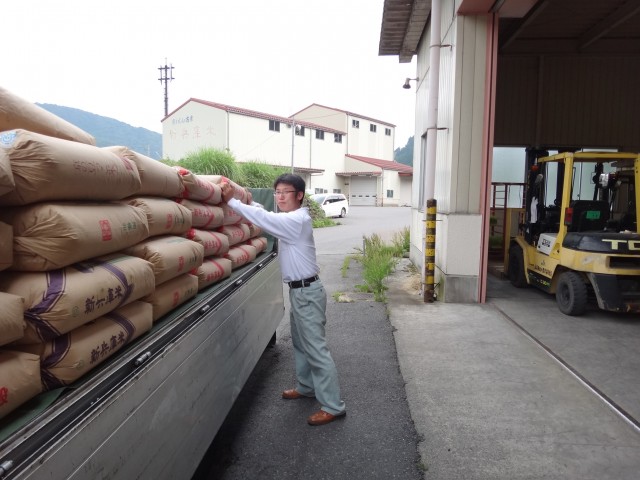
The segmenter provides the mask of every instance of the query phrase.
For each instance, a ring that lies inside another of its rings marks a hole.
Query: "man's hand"
[[[221,184],[222,196],[222,201],[227,202],[232,198],[234,197],[234,193],[235,193],[233,186],[230,184],[225,182]]]

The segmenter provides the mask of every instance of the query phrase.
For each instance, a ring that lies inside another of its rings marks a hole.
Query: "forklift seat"
[[[608,202],[604,201],[576,200],[570,205],[573,209],[573,215],[572,222],[568,229],[569,232],[602,231],[605,229],[606,223],[609,218],[609,206]]]

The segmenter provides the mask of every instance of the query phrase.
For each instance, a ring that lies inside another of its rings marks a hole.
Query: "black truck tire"
[[[581,315],[585,312],[588,300],[588,294],[587,287],[580,275],[574,272],[569,271],[561,273],[558,279],[556,294],[556,301],[561,312],[567,315],[573,316],[577,316]]]
[[[510,281],[516,288],[523,288],[527,286],[527,281],[525,273],[524,258],[522,248],[516,244],[512,244],[509,251],[508,276]]]

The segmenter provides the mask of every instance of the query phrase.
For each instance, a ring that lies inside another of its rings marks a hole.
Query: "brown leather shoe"
[[[289,389],[282,392],[282,398],[284,399],[291,400],[305,398],[314,398],[314,396],[308,396],[303,394],[299,392],[295,389]]]
[[[343,418],[346,412],[344,412],[338,415],[333,415],[329,413],[322,410],[320,410],[308,417],[308,424],[314,426],[318,426],[327,424],[339,418]]]

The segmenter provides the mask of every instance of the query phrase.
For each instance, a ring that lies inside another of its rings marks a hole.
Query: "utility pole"
[[[291,149],[291,172],[293,175],[294,171],[294,149],[295,137],[295,133],[296,125],[295,118],[294,116],[292,123],[292,128]]]
[[[168,116],[168,83],[174,79],[173,74],[174,67],[171,65],[173,64],[167,65],[165,57],[165,65],[157,68],[160,72],[160,76],[159,81],[164,84],[164,111],[165,117]]]

